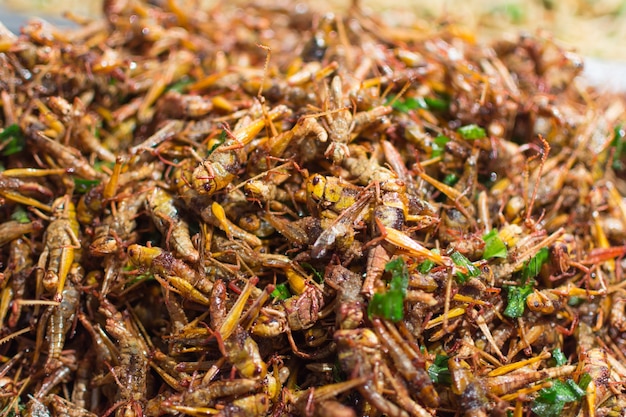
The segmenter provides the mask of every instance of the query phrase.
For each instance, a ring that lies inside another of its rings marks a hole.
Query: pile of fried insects
[[[302,4],[261,4],[193,9],[173,0],[158,5],[131,0],[105,2],[103,19],[75,19],[77,27],[60,30],[41,20],[31,20],[17,36],[0,26],[0,200],[0,318],[0,408],[2,416],[388,416],[619,416],[626,406],[626,279],[626,126],[624,97],[599,94],[581,83],[582,60],[547,38],[526,36],[485,47],[451,23],[427,27],[391,27],[355,4],[345,15],[313,12]]]

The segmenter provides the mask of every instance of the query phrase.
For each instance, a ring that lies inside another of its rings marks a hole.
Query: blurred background
[[[407,9],[423,20],[447,18],[472,30],[481,27],[476,31],[478,38],[491,38],[515,34],[522,30],[534,32],[538,29],[548,29],[561,41],[576,48],[582,55],[612,59],[626,60],[626,0],[445,0],[441,1],[421,0],[406,0],[399,2],[383,0],[361,0],[361,5],[380,11],[385,19],[408,21]],[[0,0],[5,10],[21,13],[60,17],[63,12],[68,10],[77,15],[97,16],[101,9],[102,0]],[[310,0],[317,8],[328,6],[335,10],[346,10],[351,0],[331,0],[326,2]],[[195,0],[200,4],[208,0]]]
[[[626,91],[626,0],[405,0],[400,2],[385,0],[360,0],[360,6],[378,11],[383,20],[404,25],[413,25],[445,20],[453,22],[473,34],[481,41],[506,37],[515,37],[522,31],[533,33],[539,30],[547,30],[566,47],[571,48],[585,57],[587,66],[593,75],[599,73],[600,81],[607,80],[620,85]],[[102,0],[0,0],[0,20],[16,32],[24,20],[24,16],[41,16],[55,24],[63,24],[62,14],[67,10],[78,16],[98,16],[102,7]],[[314,8],[322,10],[346,11],[352,0],[304,0]],[[192,7],[205,7],[220,0],[174,0],[184,2]]]

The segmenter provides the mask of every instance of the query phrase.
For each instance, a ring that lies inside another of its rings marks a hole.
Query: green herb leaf
[[[578,385],[582,390],[586,391],[587,388],[592,379],[591,375],[589,373],[585,372],[580,378]]]
[[[74,178],[75,190],[76,193],[80,194],[84,194],[100,183],[100,180],[90,180],[79,178]]]
[[[433,141],[432,148],[432,158],[435,158],[440,156],[444,154],[445,149],[445,145],[451,140],[447,137],[442,135],[438,135]]]
[[[429,259],[427,259],[420,264],[419,264],[418,268],[418,272],[425,274],[429,272],[436,265],[435,262]],[[435,248],[434,248],[430,250],[433,254],[435,254],[439,255],[440,253],[439,249]]]
[[[471,124],[464,126],[460,127],[457,131],[464,139],[468,140],[472,140],[481,139],[486,137],[486,133],[484,129],[475,124]]]
[[[437,354],[435,359],[432,365],[428,368],[428,372],[429,376],[433,383],[437,383],[447,385],[451,385],[452,380],[450,372],[448,368],[448,362],[449,356]]]
[[[11,219],[23,224],[30,223],[30,220],[27,213],[21,206],[17,206],[17,207],[11,215]]]
[[[287,299],[291,297],[291,294],[288,288],[286,283],[284,283],[276,285],[275,289],[272,291],[271,296],[279,300],[283,300]]]
[[[536,255],[532,257],[529,261],[524,267],[522,271],[522,276],[523,282],[527,282],[528,279],[536,277],[539,273],[543,265],[548,261],[549,253],[548,248],[544,248],[546,247],[540,249]]]
[[[559,380],[553,380],[551,387],[540,390],[537,397],[531,406],[531,410],[540,417],[556,417],[560,415],[566,403],[577,401],[585,396],[585,391],[579,385],[575,383],[573,379],[569,378],[565,383]]]
[[[462,284],[468,281],[470,277],[476,277],[480,275],[480,270],[470,261],[458,251],[454,251],[450,256],[450,257],[455,264],[466,269],[467,273],[460,272],[460,271],[456,273],[457,278],[457,282]]]
[[[485,242],[485,246],[483,256],[484,259],[499,258],[507,258],[507,249],[505,244],[500,238],[496,229],[492,229],[491,231],[483,236],[483,241]]]
[[[449,186],[453,186],[458,182],[459,178],[456,174],[450,173],[445,176],[442,182]]]
[[[406,292],[408,287],[409,277],[408,270],[405,263],[403,258],[399,257],[391,261],[386,264],[384,270],[387,272],[391,272],[392,276],[390,287],[390,292],[399,292],[403,298],[406,296]]]
[[[522,316],[524,312],[526,299],[533,291],[533,287],[534,281],[524,286],[507,286],[503,287],[507,290],[507,306],[503,314],[511,318],[518,318]]]
[[[420,104],[418,100],[412,97],[407,98],[403,100],[398,100],[392,101],[396,98],[392,96],[389,102],[393,101],[393,102],[392,107],[396,110],[403,113],[407,113],[412,110],[419,108],[423,108],[427,105],[424,103]]]
[[[378,293],[374,294],[368,306],[368,317],[377,316],[396,322],[402,320],[404,312],[404,300],[408,286],[409,278],[408,270],[403,258],[397,258],[385,264],[385,271],[390,272],[392,276],[389,288],[385,293]]]
[[[208,154],[209,155],[210,155],[220,146],[225,142],[227,137],[227,133],[226,130],[223,130],[220,134],[220,135],[215,144],[209,149]]]
[[[561,366],[566,364],[567,363],[567,359],[564,354],[560,348],[555,348],[552,353],[552,357],[555,359],[556,363],[557,366]]]
[[[433,111],[446,111],[449,109],[450,101],[444,98],[426,97],[423,99],[428,108],[429,109]]]
[[[559,417],[564,407],[565,403],[561,402],[550,402],[540,399],[536,399],[531,406],[531,411],[540,417]]]
[[[418,266],[418,272],[425,274],[427,273],[436,265],[434,261],[427,259]]]
[[[20,128],[18,124],[13,124],[6,127],[0,134],[0,143],[5,145],[2,150],[2,155],[7,156],[15,154],[23,150],[25,145],[25,140],[23,136]]]
[[[567,387],[568,386],[571,391],[569,392],[576,398],[572,400],[570,401],[575,401],[580,399],[584,397],[586,394],[585,390],[584,390],[572,379],[570,378],[566,380]]]
[[[384,318],[396,322],[402,320],[404,307],[404,298],[400,292],[394,291],[388,291],[383,294],[378,293],[374,294],[368,306],[368,317],[372,317],[375,316]]]

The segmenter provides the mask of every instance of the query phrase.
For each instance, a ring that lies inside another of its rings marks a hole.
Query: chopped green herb
[[[429,272],[435,265],[435,262],[429,259],[427,259],[418,266],[418,272],[425,274]]]
[[[449,100],[447,100],[443,98],[425,97],[423,100],[428,108],[429,109],[433,111],[447,111],[450,105]]]
[[[580,378],[580,379],[578,384],[580,388],[586,391],[587,388],[592,379],[591,375],[589,373],[585,372]]]
[[[444,177],[443,182],[444,183],[449,186],[453,186],[454,185],[458,182],[459,178],[458,176],[452,173],[448,174]]]
[[[526,299],[533,291],[533,287],[534,281],[532,282],[520,287],[518,286],[507,286],[503,287],[507,290],[507,306],[503,314],[511,318],[518,318],[522,316],[524,312]]]
[[[192,78],[188,77],[184,77],[179,80],[171,84],[167,87],[166,91],[174,91],[180,93],[186,91],[186,87],[189,85],[194,83],[196,81]]]
[[[11,215],[11,219],[23,224],[28,223],[30,223],[30,220],[28,216],[26,211],[20,206],[17,206],[17,207]]]
[[[391,320],[391,321],[396,322],[402,320],[404,307],[404,298],[401,293],[394,291],[388,291],[384,294],[378,293],[374,294],[368,306],[368,317],[376,316]]]
[[[549,253],[548,248],[543,247],[539,250],[536,255],[532,257],[529,261],[524,267],[522,271],[522,276],[523,282],[527,282],[528,279],[536,277],[539,273],[543,265],[548,261]]]
[[[408,287],[409,276],[407,268],[403,258],[399,257],[389,262],[385,266],[385,272],[391,272],[392,278],[390,285],[390,291],[397,291],[401,293],[403,297],[406,296],[406,291]]]
[[[481,139],[486,137],[486,133],[484,129],[475,124],[472,124],[460,127],[457,131],[464,139],[469,140]]]
[[[397,258],[385,264],[385,272],[391,272],[392,277],[390,282],[389,289],[384,293],[378,293],[374,294],[368,306],[368,317],[376,316],[391,320],[395,322],[399,321],[403,318],[404,310],[404,299],[406,296],[406,291],[408,286],[409,276],[408,271],[403,258]]]
[[[462,284],[468,281],[470,277],[476,277],[480,275],[480,270],[470,261],[458,251],[454,251],[450,256],[450,257],[455,264],[466,269],[468,273],[464,273],[459,271],[456,274],[457,278],[457,282]]]
[[[450,372],[448,368],[448,362],[449,356],[437,354],[433,364],[428,368],[428,373],[433,383],[437,383],[446,385],[450,385],[452,381]]]
[[[276,285],[275,289],[272,291],[271,296],[280,300],[285,300],[291,297],[291,294],[288,288],[286,283],[284,283]]]
[[[485,242],[485,246],[483,254],[483,259],[500,258],[507,258],[507,249],[505,244],[500,238],[496,229],[492,229],[491,231],[483,236],[483,241]]]
[[[563,409],[566,403],[577,401],[584,397],[585,391],[570,378],[565,383],[559,380],[552,380],[552,386],[548,388],[544,388],[540,390],[537,397],[531,406],[531,410],[540,417],[555,417],[560,416]]]
[[[25,145],[25,140],[23,136],[20,128],[18,124],[13,124],[6,127],[0,134],[0,141],[4,146],[2,150],[2,155],[7,156],[15,154],[23,150]]]
[[[438,135],[433,141],[432,148],[432,158],[438,157],[442,155],[443,154],[445,150],[445,146],[450,140],[451,139],[447,137],[442,135]]]
[[[223,130],[220,135],[215,144],[209,149],[208,154],[208,155],[212,154],[215,150],[225,142],[227,137],[227,133],[226,130]]]
[[[403,100],[399,99],[394,101],[395,96],[392,96],[387,102],[387,104],[394,102],[390,105],[396,110],[403,113],[407,113],[412,110],[418,109],[422,109],[436,111],[446,111],[449,107],[449,100],[438,97],[408,97]]]
[[[553,352],[552,351],[552,356],[555,360],[557,366],[561,366],[566,364],[567,363],[567,359],[564,354],[560,348],[555,348]]]
[[[392,105],[392,109],[393,108],[398,111],[403,113],[407,113],[412,110],[419,108],[423,108],[427,105],[424,103],[420,103],[416,98],[410,97],[403,100],[395,100]]]
[[[100,180],[90,180],[78,178],[74,178],[75,190],[78,194],[84,194],[88,192],[92,188],[100,183]]]

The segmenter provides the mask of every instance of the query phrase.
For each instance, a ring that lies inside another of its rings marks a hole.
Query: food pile
[[[80,28],[63,31],[34,19],[16,36],[0,28],[1,279],[0,404],[3,415],[384,416],[618,416],[626,406],[626,291],[624,277],[626,246],[626,114],[623,97],[598,95],[578,78],[583,62],[549,38],[526,37],[485,47],[451,24],[434,24],[431,29],[387,26],[355,5],[346,15],[314,13],[302,5],[263,3],[198,10],[170,0],[159,6],[132,0],[105,2],[103,19],[78,21]]]

